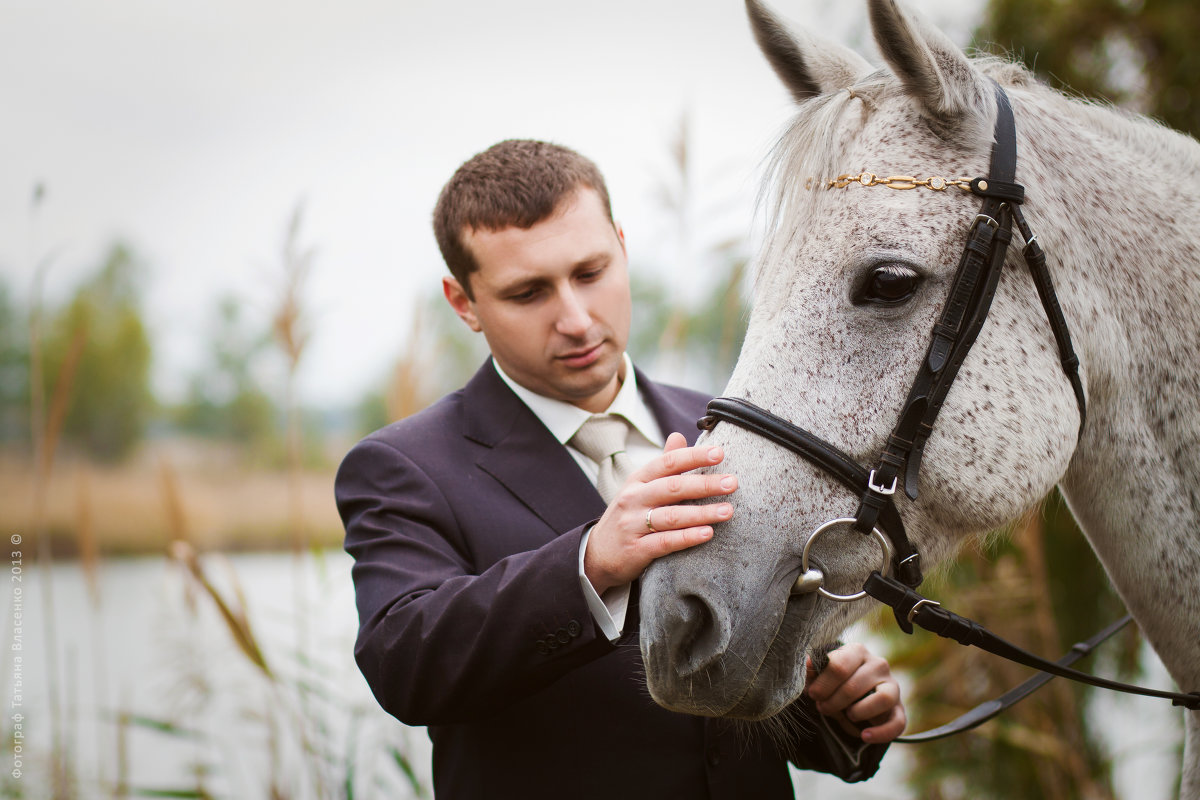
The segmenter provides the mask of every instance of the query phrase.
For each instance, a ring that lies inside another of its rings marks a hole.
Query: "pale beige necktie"
[[[599,465],[597,489],[606,503],[611,502],[633,469],[631,460],[625,451],[629,427],[622,417],[614,415],[593,415],[580,428],[569,441],[572,446]]]

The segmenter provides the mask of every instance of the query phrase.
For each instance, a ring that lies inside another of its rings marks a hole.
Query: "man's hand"
[[[737,487],[736,476],[723,474],[685,475],[689,471],[721,463],[724,456],[722,448],[710,446],[687,447],[685,436],[676,432],[668,437],[663,454],[633,473],[591,531],[584,556],[584,572],[598,594],[602,594],[609,588],[626,584],[637,578],[654,559],[708,541],[713,533],[712,525],[730,519],[733,509],[730,503],[721,502],[696,505],[678,505],[683,501],[730,495]],[[648,513],[654,532],[647,527]]]
[[[906,714],[900,695],[899,685],[892,675],[887,660],[873,654],[862,644],[850,644],[829,652],[829,665],[817,675],[810,659],[807,665],[808,675],[806,691],[814,701],[819,712],[838,721],[844,730],[868,743],[884,743],[892,741],[902,733],[907,723]]]

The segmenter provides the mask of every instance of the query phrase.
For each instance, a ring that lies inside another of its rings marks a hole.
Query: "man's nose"
[[[556,326],[558,331],[564,335],[575,337],[581,337],[590,329],[592,321],[587,305],[577,292],[572,289],[564,289],[560,295],[560,308]]]

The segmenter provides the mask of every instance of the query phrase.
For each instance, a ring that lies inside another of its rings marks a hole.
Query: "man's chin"
[[[586,367],[575,369],[568,367],[560,385],[563,398],[574,405],[596,412],[605,410],[615,397],[623,381],[620,368],[623,364],[623,358],[618,356],[614,358],[601,358]]]

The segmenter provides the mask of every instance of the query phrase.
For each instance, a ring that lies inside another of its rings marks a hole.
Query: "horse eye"
[[[911,268],[896,264],[885,264],[872,269],[855,292],[852,299],[855,304],[898,305],[908,300],[915,292],[921,277]]]

